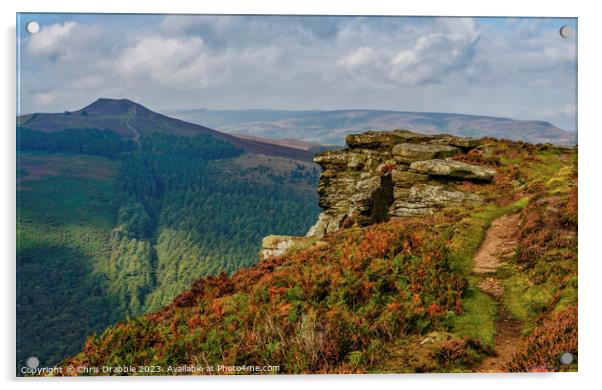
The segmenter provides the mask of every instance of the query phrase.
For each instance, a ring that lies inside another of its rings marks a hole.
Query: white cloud
[[[375,50],[369,47],[361,47],[351,53],[341,58],[337,61],[337,65],[344,67],[347,70],[351,72],[367,65],[375,61],[377,54]]]
[[[27,52],[32,55],[49,57],[61,53],[67,44],[69,39],[72,35],[74,30],[78,24],[75,22],[65,22],[42,27],[40,31],[31,37],[27,46]]]
[[[418,85],[428,83],[440,83],[446,80],[449,73],[468,67],[471,63],[478,37],[474,21],[470,19],[452,19],[440,24],[444,31],[431,33],[418,37],[412,49],[400,51],[391,61],[392,68],[390,74],[391,78],[403,84],[412,85]]]
[[[188,37],[181,39],[156,36],[148,38],[144,38],[130,47],[125,48],[115,60],[115,70],[126,80],[144,80],[170,86],[183,87],[190,83],[197,87],[205,85],[212,81],[211,75],[207,71],[212,60],[201,38],[197,37]]]

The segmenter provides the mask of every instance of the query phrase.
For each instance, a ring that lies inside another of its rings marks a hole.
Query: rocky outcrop
[[[451,157],[468,152],[479,145],[479,140],[445,135],[426,135],[404,130],[396,130],[391,132],[375,131],[351,135],[346,138],[347,149],[325,152],[315,156],[314,161],[322,167],[318,191],[323,210],[316,223],[306,235],[319,237],[345,227],[365,225],[385,221],[392,217],[410,217],[431,214],[445,207],[454,207],[481,201],[480,197],[476,194],[453,190],[451,184],[468,180],[480,183],[492,180],[496,170],[452,160]]]
[[[482,200],[478,194],[458,190],[454,184],[469,180],[477,184],[492,180],[496,172],[492,169],[456,161],[451,158],[466,153],[479,146],[479,140],[448,135],[426,135],[404,130],[389,131],[373,131],[350,135],[346,137],[347,149],[328,151],[316,155],[314,161],[321,166],[322,171],[317,189],[320,207],[324,208],[316,223],[308,232],[306,237],[282,236],[275,235],[264,237],[260,254],[262,260],[281,256],[292,250],[329,245],[319,237],[346,227],[367,225],[388,220],[392,217],[412,217],[429,215],[447,207],[463,207]]]

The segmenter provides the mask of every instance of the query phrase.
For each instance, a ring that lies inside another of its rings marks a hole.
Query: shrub
[[[517,372],[566,371],[575,371],[577,366],[576,359],[578,352],[578,323],[577,306],[573,306],[557,313],[546,320],[538,327],[524,340],[511,360],[506,366],[507,371]],[[571,353],[575,359],[571,365],[567,366],[561,364],[559,358],[565,352]]]

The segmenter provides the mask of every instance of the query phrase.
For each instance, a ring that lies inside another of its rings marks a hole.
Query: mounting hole
[[[26,364],[28,368],[32,369],[36,369],[39,365],[40,363],[38,358],[36,357],[30,357],[26,360]]]
[[[562,354],[559,359],[562,364],[567,365],[571,364],[572,363],[574,358],[572,354],[568,352],[566,352]]]
[[[573,32],[571,27],[567,25],[563,25],[559,30],[559,33],[562,38],[569,38],[572,36]]]
[[[26,24],[26,31],[30,33],[31,34],[35,34],[39,32],[40,28],[40,24],[34,21],[31,21]]]

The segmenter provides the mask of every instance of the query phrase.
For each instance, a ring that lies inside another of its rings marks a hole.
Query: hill
[[[506,118],[461,114],[372,110],[298,111],[256,110],[191,110],[172,111],[173,116],[195,123],[202,123],[225,132],[268,138],[292,138],[319,144],[342,145],[347,134],[374,129],[408,129],[428,134],[438,134],[443,133],[466,137],[491,137],[524,141],[534,143],[550,143],[562,145],[575,145],[577,134],[560,129],[545,121],[529,121]]]
[[[17,367],[29,356],[36,356],[43,365],[52,365],[81,349],[87,335],[118,321],[162,308],[200,276],[234,272],[238,268],[255,264],[263,235],[275,232],[282,234],[304,234],[319,212],[315,190],[318,172],[313,163],[280,155],[308,155],[309,151],[258,142],[234,145],[212,132],[202,133],[192,124],[193,133],[161,126],[157,132],[146,128],[166,119],[136,104],[125,101],[101,100],[79,112],[67,114],[36,114],[37,118],[19,118],[30,127],[17,127],[17,313]],[[135,126],[140,138],[119,133],[118,123]],[[266,154],[248,153],[240,146],[265,145]]]
[[[191,137],[199,135],[209,135],[226,142],[249,153],[263,154],[302,160],[311,160],[312,155],[305,150],[252,139],[244,139],[199,125],[172,118],[152,111],[141,105],[127,99],[111,99],[101,98],[85,107],[72,112],[56,113],[39,113],[24,115],[17,118],[17,126],[45,132],[54,132],[69,129],[80,129],[93,128],[113,131],[118,134],[121,138],[138,142],[141,136],[146,136],[156,133],[160,133],[186,137]]]
[[[315,159],[323,168],[318,189],[323,212],[308,237],[272,236],[264,240],[263,260],[256,265],[236,271],[232,276],[222,275],[200,279],[161,310],[111,326],[100,335],[91,335],[80,353],[63,361],[58,375],[116,375],[437,372],[508,371],[576,371],[577,363],[561,365],[557,356],[563,351],[577,356],[577,149],[490,139],[474,140],[399,131],[358,134],[347,137],[348,148],[319,154]],[[492,241],[487,238],[500,229],[510,231]],[[513,320],[513,331],[504,328],[504,318]],[[501,349],[500,342],[510,340],[511,350]],[[482,256],[494,256],[496,260],[483,263]],[[503,216],[514,223],[499,222]],[[512,244],[503,240],[511,235]]]

